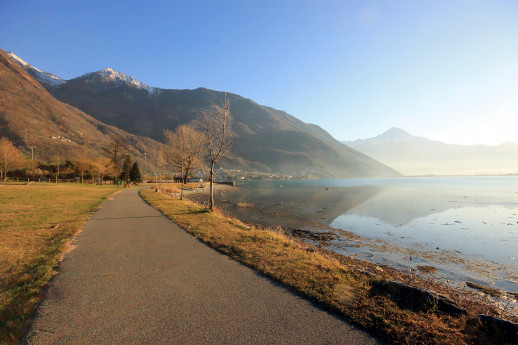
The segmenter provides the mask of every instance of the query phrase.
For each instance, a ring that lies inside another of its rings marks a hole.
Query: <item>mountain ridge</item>
[[[518,173],[518,144],[510,142],[503,143],[499,145],[467,145],[451,144],[412,135],[398,128],[393,128],[375,137],[342,142],[408,175],[469,175],[514,174]],[[391,140],[394,133],[400,133],[399,140]]]
[[[106,155],[105,148],[114,136],[120,137],[126,141],[129,153],[139,160],[139,164],[144,163],[144,152],[151,152],[152,148],[160,144],[152,139],[135,136],[115,127],[101,122],[68,104],[63,103],[54,98],[32,75],[28,70],[13,60],[12,56],[0,50],[0,136],[5,136],[15,143],[23,151],[27,153],[31,152],[31,146],[38,160],[51,160],[57,156],[68,159],[72,159],[77,155],[87,154],[94,157]]]
[[[6,52],[7,55],[37,80],[41,83],[44,83],[53,87],[62,84],[66,82],[65,80],[50,73],[41,70],[37,68],[32,66],[18,56],[12,52]]]
[[[192,123],[204,109],[223,101],[224,97],[229,97],[234,121],[235,138],[231,154],[221,162],[224,167],[296,175],[303,175],[328,178],[347,177],[388,176],[400,176],[399,172],[380,163],[360,152],[351,149],[339,142],[319,126],[305,123],[286,112],[262,105],[233,93],[225,93],[204,88],[178,90],[170,89],[152,88],[121,72],[108,68],[99,71],[85,74],[56,86],[43,82],[42,85],[57,99],[78,108],[102,122],[109,124],[133,134],[151,138],[159,141],[163,140],[163,129],[174,130],[178,125]]]
[[[150,86],[137,80],[134,78],[124,73],[117,71],[110,67],[108,67],[101,70],[94,72],[87,73],[79,77],[89,82],[112,82],[118,85],[122,84],[126,84],[136,88],[146,90],[151,94],[159,92],[160,88]]]

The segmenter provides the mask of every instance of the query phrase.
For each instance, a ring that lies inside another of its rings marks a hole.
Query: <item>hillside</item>
[[[152,152],[154,146],[159,145],[156,141],[130,134],[113,126],[104,124],[74,107],[57,100],[19,64],[14,62],[6,53],[0,50],[0,136],[6,136],[25,152],[30,154],[33,145],[35,155],[38,160],[50,160],[59,155],[62,159],[73,159],[75,155],[83,151],[92,156],[105,155],[103,148],[108,144],[114,134],[122,138],[128,143],[129,153],[143,160],[143,152]]]
[[[282,111],[260,105],[250,100],[235,94],[228,94],[231,104],[231,110],[234,120],[233,127],[236,134],[231,155],[221,163],[224,167],[298,175],[311,175],[324,178],[383,176],[399,176],[398,172],[355,150],[349,148],[336,140],[320,127],[305,123]],[[140,136],[147,136],[156,140],[163,140],[163,129],[174,129],[179,125],[192,122],[207,107],[222,101],[225,93],[202,88],[191,90],[172,90],[151,87],[111,68],[103,70],[87,74],[58,85],[44,84],[55,97],[63,102],[73,105],[99,120]]]
[[[375,137],[343,143],[397,169],[407,175],[479,175],[502,174],[518,174],[518,144],[510,143],[505,143],[496,146],[480,145],[463,145],[449,144],[411,135],[398,128],[393,128],[388,131]]]

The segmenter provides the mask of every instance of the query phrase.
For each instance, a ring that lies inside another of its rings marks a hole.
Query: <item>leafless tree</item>
[[[60,172],[60,167],[62,159],[62,157],[60,153],[56,153],[52,158],[56,163],[56,169],[55,182],[58,183]]]
[[[210,174],[209,179],[210,183],[209,202],[209,209],[213,210],[214,201],[213,194],[214,170],[215,163],[227,154],[231,147],[233,136],[233,132],[231,128],[232,120],[230,109],[230,102],[225,92],[225,98],[221,105],[214,105],[203,111],[198,122],[201,130],[204,134],[207,148],[207,154],[210,166]]]
[[[111,158],[103,157],[99,157],[95,162],[94,166],[93,164],[93,169],[95,173],[99,176],[100,180],[100,184],[103,185],[104,181],[104,177],[107,176],[116,175],[117,173],[116,167]]]
[[[82,150],[77,153],[75,157],[74,164],[76,168],[76,170],[81,176],[81,184],[85,183],[84,182],[84,176],[91,168],[91,160],[85,150]]]
[[[183,200],[183,192],[185,180],[188,176],[190,171],[195,167],[200,164],[204,154],[205,137],[203,133],[196,131],[192,126],[182,125],[175,129],[175,131],[165,130],[164,134],[168,148],[168,158],[176,167],[180,168],[182,185],[180,195],[180,200]]]
[[[166,163],[166,156],[164,151],[162,145],[158,145],[153,148],[151,155],[151,159],[154,164],[155,170],[155,186],[157,190],[161,188],[159,188],[159,183],[162,171],[165,169]]]
[[[122,136],[116,134],[112,134],[110,142],[104,147],[105,152],[109,155],[115,165],[117,169],[114,174],[114,184],[118,183],[117,182],[117,177],[120,167],[120,162],[124,157],[123,153],[127,152],[127,144],[125,140]]]
[[[16,148],[5,136],[0,139],[0,180],[7,180],[7,173],[12,170],[21,168],[25,166],[25,159],[21,151]]]

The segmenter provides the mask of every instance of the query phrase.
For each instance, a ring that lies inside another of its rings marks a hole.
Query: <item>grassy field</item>
[[[117,191],[112,188],[73,184],[45,184],[34,183],[28,184],[0,184],[0,344],[16,344],[29,324],[31,316],[40,300],[42,290],[55,273],[54,268],[63,252],[68,241],[79,229],[92,212],[110,195]]]
[[[277,231],[258,229],[243,224],[237,220],[229,218],[215,212],[209,212],[200,206],[188,201],[180,201],[174,198],[147,190],[141,190],[144,199],[189,232],[210,246],[244,264],[257,270],[330,309],[344,316],[354,323],[374,332],[391,343],[400,344],[466,344],[470,343],[491,344],[494,339],[488,338],[479,332],[473,318],[480,312],[475,303],[471,306],[469,301],[464,301],[463,307],[467,309],[467,315],[454,315],[443,312],[436,305],[412,304],[407,303],[403,292],[387,292],[382,286],[379,276],[370,273],[380,269],[386,277],[389,270],[386,266],[382,269],[373,264],[334,254],[308,245]]]

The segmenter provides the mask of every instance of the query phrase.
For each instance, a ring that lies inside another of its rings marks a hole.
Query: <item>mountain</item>
[[[0,136],[6,136],[26,153],[31,152],[30,146],[34,146],[34,152],[38,160],[48,160],[58,155],[63,158],[73,159],[75,155],[84,151],[94,157],[105,154],[104,149],[114,136],[122,137],[128,144],[129,151],[134,157],[144,160],[144,152],[152,152],[153,147],[160,144],[151,139],[135,136],[113,126],[105,124],[97,120],[74,107],[56,100],[42,85],[34,79],[32,75],[40,76],[45,84],[49,79],[41,76],[51,75],[26,65],[21,59],[13,61],[13,54],[8,55],[0,49]],[[50,81],[50,85],[59,86],[61,82]]]
[[[398,128],[393,128],[375,137],[366,139],[361,139],[343,143],[370,156],[398,170],[407,175],[480,175],[503,174],[518,174],[518,144],[506,143],[497,146],[477,145],[463,145],[449,144],[420,137],[414,136]]]
[[[30,65],[22,59],[12,52],[6,52],[7,55],[21,67],[29,73],[33,77],[38,81],[51,87],[55,87],[64,83],[66,81],[54,75],[40,70]]]
[[[250,171],[270,172],[297,175],[311,175],[324,178],[383,176],[399,176],[400,173],[355,150],[349,148],[336,140],[320,127],[303,122],[285,112],[261,105],[235,94],[227,94],[230,100],[235,136],[231,154],[221,161],[222,166]],[[42,85],[57,99],[80,109],[100,121],[114,126],[136,135],[149,137],[159,141],[163,139],[163,129],[175,129],[178,125],[190,123],[198,117],[201,111],[212,105],[220,103],[225,98],[225,93],[202,88],[191,90],[175,90],[150,87],[121,72],[108,68],[91,73],[57,84],[41,80]]]
[[[118,72],[109,67],[105,69],[99,71],[86,74],[81,77],[82,83],[94,84],[102,87],[106,89],[110,89],[114,86],[118,87],[126,85],[132,88],[140,90],[144,90],[151,94],[159,93],[160,89],[151,87],[137,80],[132,77],[120,72]]]

